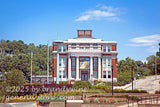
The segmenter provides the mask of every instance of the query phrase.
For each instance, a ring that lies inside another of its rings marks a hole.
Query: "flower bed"
[[[54,84],[54,88],[53,89],[53,84],[45,84],[41,85],[25,85],[19,88],[18,93],[19,96],[24,95],[22,96],[26,95],[37,94],[49,93],[53,91],[55,92],[59,91],[70,90],[72,89],[72,84]],[[17,88],[18,87],[14,88],[17,89]]]
[[[124,98],[116,98],[110,97],[112,98],[100,97],[90,97],[92,98],[88,98],[84,100],[84,103],[115,103],[126,102],[128,101]]]
[[[126,95],[122,95],[112,96],[96,95],[92,95],[94,96],[87,97],[84,101],[84,103],[114,103],[127,102],[127,99],[132,99],[133,101],[137,101],[138,99],[138,97]]]
[[[26,95],[24,96],[18,96],[6,97],[5,102],[13,103],[14,102],[23,102],[36,101],[38,97],[37,95],[32,96],[34,95]]]
[[[156,90],[158,91],[155,91],[155,94],[160,94],[160,90]]]
[[[65,96],[42,96],[44,97],[40,97],[36,100],[39,101],[40,104],[45,104],[51,102],[63,102],[67,99],[66,98]]]
[[[114,93],[147,93],[147,91],[145,90],[136,90],[138,89],[130,90],[118,89],[114,89]]]

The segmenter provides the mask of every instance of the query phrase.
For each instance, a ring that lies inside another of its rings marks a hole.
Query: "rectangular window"
[[[89,35],[90,33],[90,31],[84,31],[86,32],[84,33]]]
[[[84,47],[80,47],[80,49],[84,49]]]
[[[75,78],[75,71],[72,71],[72,78]]]
[[[59,43],[58,49],[60,53],[61,51],[61,45]]]
[[[63,78],[66,78],[66,71],[63,71]]]
[[[78,46],[82,47],[90,47],[90,45],[86,44],[83,44]]]
[[[111,71],[108,71],[108,78],[111,78]]]
[[[90,47],[85,47],[85,49],[90,49]]]
[[[103,78],[106,78],[106,71],[103,71]]]
[[[63,52],[66,52],[66,45],[63,45]]]
[[[61,71],[59,71],[59,78],[61,78]]]
[[[106,52],[106,45],[103,45],[103,52]]]
[[[108,45],[108,52],[111,52],[111,45]]]
[[[72,47],[72,49],[76,49],[76,47]]]
[[[79,31],[80,36],[81,35],[84,35],[84,31]]]
[[[63,58],[63,67],[66,67],[66,58]]]
[[[97,71],[94,71],[94,78],[97,78]]]
[[[75,58],[72,58],[72,67],[75,67],[76,66],[76,62]]]
[[[59,66],[61,66],[61,58],[59,58]]]
[[[93,44],[93,47],[98,47],[98,45],[97,44]]]
[[[97,58],[93,58],[93,61],[94,65],[92,66],[97,67],[97,61],[98,63]]]
[[[111,58],[108,58],[108,67],[112,66],[111,65]]]
[[[106,67],[106,58],[103,58],[103,67]]]
[[[93,47],[93,49],[98,49],[98,47]]]
[[[72,44],[72,47],[76,47],[76,44]]]

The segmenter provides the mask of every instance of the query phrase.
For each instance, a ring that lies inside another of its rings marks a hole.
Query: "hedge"
[[[76,81],[73,85],[73,87],[71,88],[78,89],[90,89],[91,87],[91,83],[88,81]]]

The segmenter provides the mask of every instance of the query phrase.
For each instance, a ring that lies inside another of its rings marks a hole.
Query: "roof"
[[[86,37],[82,36],[84,37],[79,37],[71,39],[69,39],[65,41],[62,42],[67,43],[101,43],[99,44],[103,43],[101,44],[106,43],[111,44],[111,43],[115,44],[118,42],[114,41],[103,41],[103,40],[90,37]]]

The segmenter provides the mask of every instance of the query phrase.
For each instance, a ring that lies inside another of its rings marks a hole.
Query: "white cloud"
[[[104,19],[109,20],[116,21],[120,21],[120,18],[116,16],[120,15],[119,14],[119,10],[121,9],[117,8],[114,8],[110,6],[103,6],[105,5],[102,6],[100,5],[95,6],[99,8],[100,9],[92,10],[88,10],[82,13],[82,15],[78,18],[74,20],[77,21],[81,21],[96,20],[106,20]]]
[[[153,35],[145,36],[133,38],[128,41],[131,41],[132,43],[128,45],[130,46],[147,46],[148,47],[147,50],[149,52],[157,52],[159,47],[158,48],[158,44],[160,41],[160,34],[155,34]]]
[[[111,12],[116,11],[116,12],[120,10],[120,8],[114,8],[110,6],[106,6],[104,5],[99,8],[102,9],[107,10]]]

